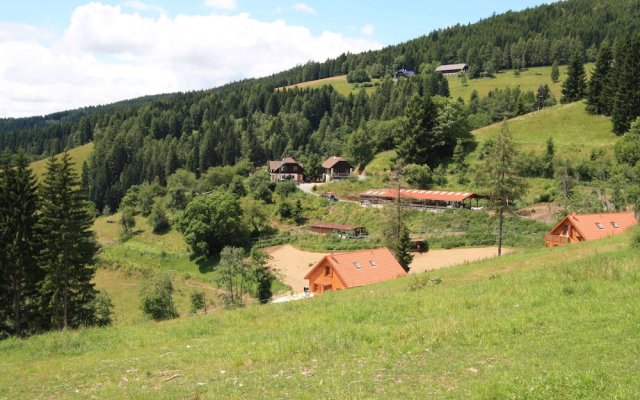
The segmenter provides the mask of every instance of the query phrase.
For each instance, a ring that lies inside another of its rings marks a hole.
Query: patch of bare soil
[[[318,253],[300,250],[290,245],[282,245],[265,249],[272,258],[269,265],[280,274],[280,279],[297,293],[302,291],[309,283],[303,278],[317,262],[325,255],[330,253]],[[410,273],[416,273],[443,268],[497,256],[497,247],[485,247],[483,248],[466,248],[443,250],[432,250],[426,253],[413,253],[414,257],[411,267]],[[515,250],[503,248],[503,255]]]
[[[558,206],[554,203],[538,203],[518,211],[518,215],[525,218],[548,224],[553,225],[557,222],[557,217],[559,210]]]

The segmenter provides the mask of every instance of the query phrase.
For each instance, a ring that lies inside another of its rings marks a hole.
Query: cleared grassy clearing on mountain
[[[640,372],[637,322],[640,318],[640,308],[635,300],[640,294],[639,250],[627,248],[627,236],[553,249],[540,249],[333,294],[294,303],[250,307],[246,309],[160,323],[51,333],[25,340],[11,339],[0,342],[2,376],[0,376],[0,398],[76,398],[80,396],[114,398],[319,398],[464,398],[475,399],[498,398],[562,399],[633,398],[640,396],[637,376]]]
[[[522,150],[542,152],[549,137],[553,138],[557,155],[565,157],[569,154],[573,157],[585,157],[591,153],[592,149],[600,149],[611,150],[619,137],[612,133],[612,126],[609,118],[602,116],[591,115],[585,112],[585,102],[577,102],[568,104],[559,105],[521,116],[508,120],[509,130]],[[477,141],[481,142],[497,134],[503,126],[501,122],[475,130],[473,133]]]
[[[94,146],[93,141],[89,143],[85,144],[68,150],[72,161],[74,164],[73,169],[80,175],[82,170],[82,166],[83,162],[88,160],[91,155],[93,151]],[[38,179],[41,179],[45,172],[47,167],[47,163],[48,157],[31,163],[30,166]],[[62,154],[58,154],[54,157],[58,157]]]

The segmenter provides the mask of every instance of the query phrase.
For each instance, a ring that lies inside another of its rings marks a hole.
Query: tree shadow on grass
[[[190,257],[190,260],[198,265],[200,273],[205,274],[211,272],[213,272],[219,263],[220,259],[219,255],[209,256],[211,257],[196,256],[192,254]]]

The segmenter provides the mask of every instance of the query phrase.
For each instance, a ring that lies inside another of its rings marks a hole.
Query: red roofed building
[[[352,237],[366,237],[366,231],[364,227],[360,226],[354,226],[328,223],[324,222],[314,222],[310,227],[312,232],[320,234],[325,234],[336,233],[340,235],[344,235]]]
[[[325,171],[324,176],[326,182],[330,182],[331,180],[347,178],[350,177],[353,170],[353,166],[347,161],[344,158],[336,156],[330,157],[322,163],[322,167]]]
[[[294,180],[297,184],[303,182],[304,176],[304,166],[291,157],[287,157],[277,161],[269,161],[269,169],[272,181]]]
[[[634,213],[630,212],[625,212],[621,213],[580,214],[573,213],[560,221],[544,238],[546,247],[551,247],[588,240],[597,240],[612,235],[619,234],[637,223]]]
[[[323,293],[329,291],[341,290],[389,280],[406,275],[404,270],[394,257],[390,250],[386,248],[379,248],[343,253],[334,253],[325,256],[306,274],[305,279],[309,280],[310,291],[314,293]]]
[[[482,197],[474,193],[466,192],[436,191],[430,190],[407,189],[400,189],[400,198],[406,201],[413,206],[429,208],[430,207],[437,208],[450,207],[454,208],[471,207],[471,199],[477,199]],[[361,202],[366,200],[373,203],[377,203],[383,201],[394,201],[398,196],[398,189],[372,189],[360,194]]]

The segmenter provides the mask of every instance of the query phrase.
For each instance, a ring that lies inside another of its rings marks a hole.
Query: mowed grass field
[[[640,250],[629,248],[627,234],[613,238],[553,249],[544,248],[332,294],[293,303],[256,306],[167,322],[50,333],[24,340],[10,339],[0,342],[0,398],[60,399],[95,398],[213,399],[330,398],[361,399],[417,398],[442,399],[565,399],[640,398],[640,338],[640,270],[637,262]]]
[[[68,151],[74,164],[74,170],[80,175],[82,170],[82,166],[83,162],[88,160],[92,153],[94,145],[92,142],[73,148]],[[31,163],[30,166],[38,179],[41,179],[46,171],[48,157]],[[54,157],[58,157],[62,154],[58,154]]]
[[[515,140],[520,146],[522,150],[541,152],[545,150],[547,138],[551,137],[556,147],[556,154],[565,157],[569,154],[573,157],[585,157],[594,149],[612,149],[619,137],[612,133],[612,123],[608,117],[592,115],[585,112],[585,102],[576,102],[568,104],[559,105],[513,118],[507,121],[509,129]],[[498,133],[502,128],[502,122],[475,130],[473,134],[478,142],[482,142]]]
[[[532,90],[535,94],[540,84],[547,84],[558,102],[560,100],[562,83],[566,77],[566,66],[560,66],[560,75],[559,82],[553,83],[551,79],[551,66],[532,67],[522,71],[517,77],[512,69],[499,72],[492,78],[468,79],[465,86],[459,76],[453,75],[447,76],[451,97],[455,99],[461,97],[467,102],[473,90],[477,90],[480,97],[485,97],[489,91],[498,88],[503,89],[507,87],[515,88],[519,86],[522,91]],[[316,88],[327,85],[333,86],[336,91],[345,96],[360,90],[356,85],[351,84],[346,81],[346,75],[333,77],[291,85],[285,88]],[[588,78],[595,64],[585,64],[585,70]],[[369,93],[375,92],[375,87],[368,87],[364,89]]]

